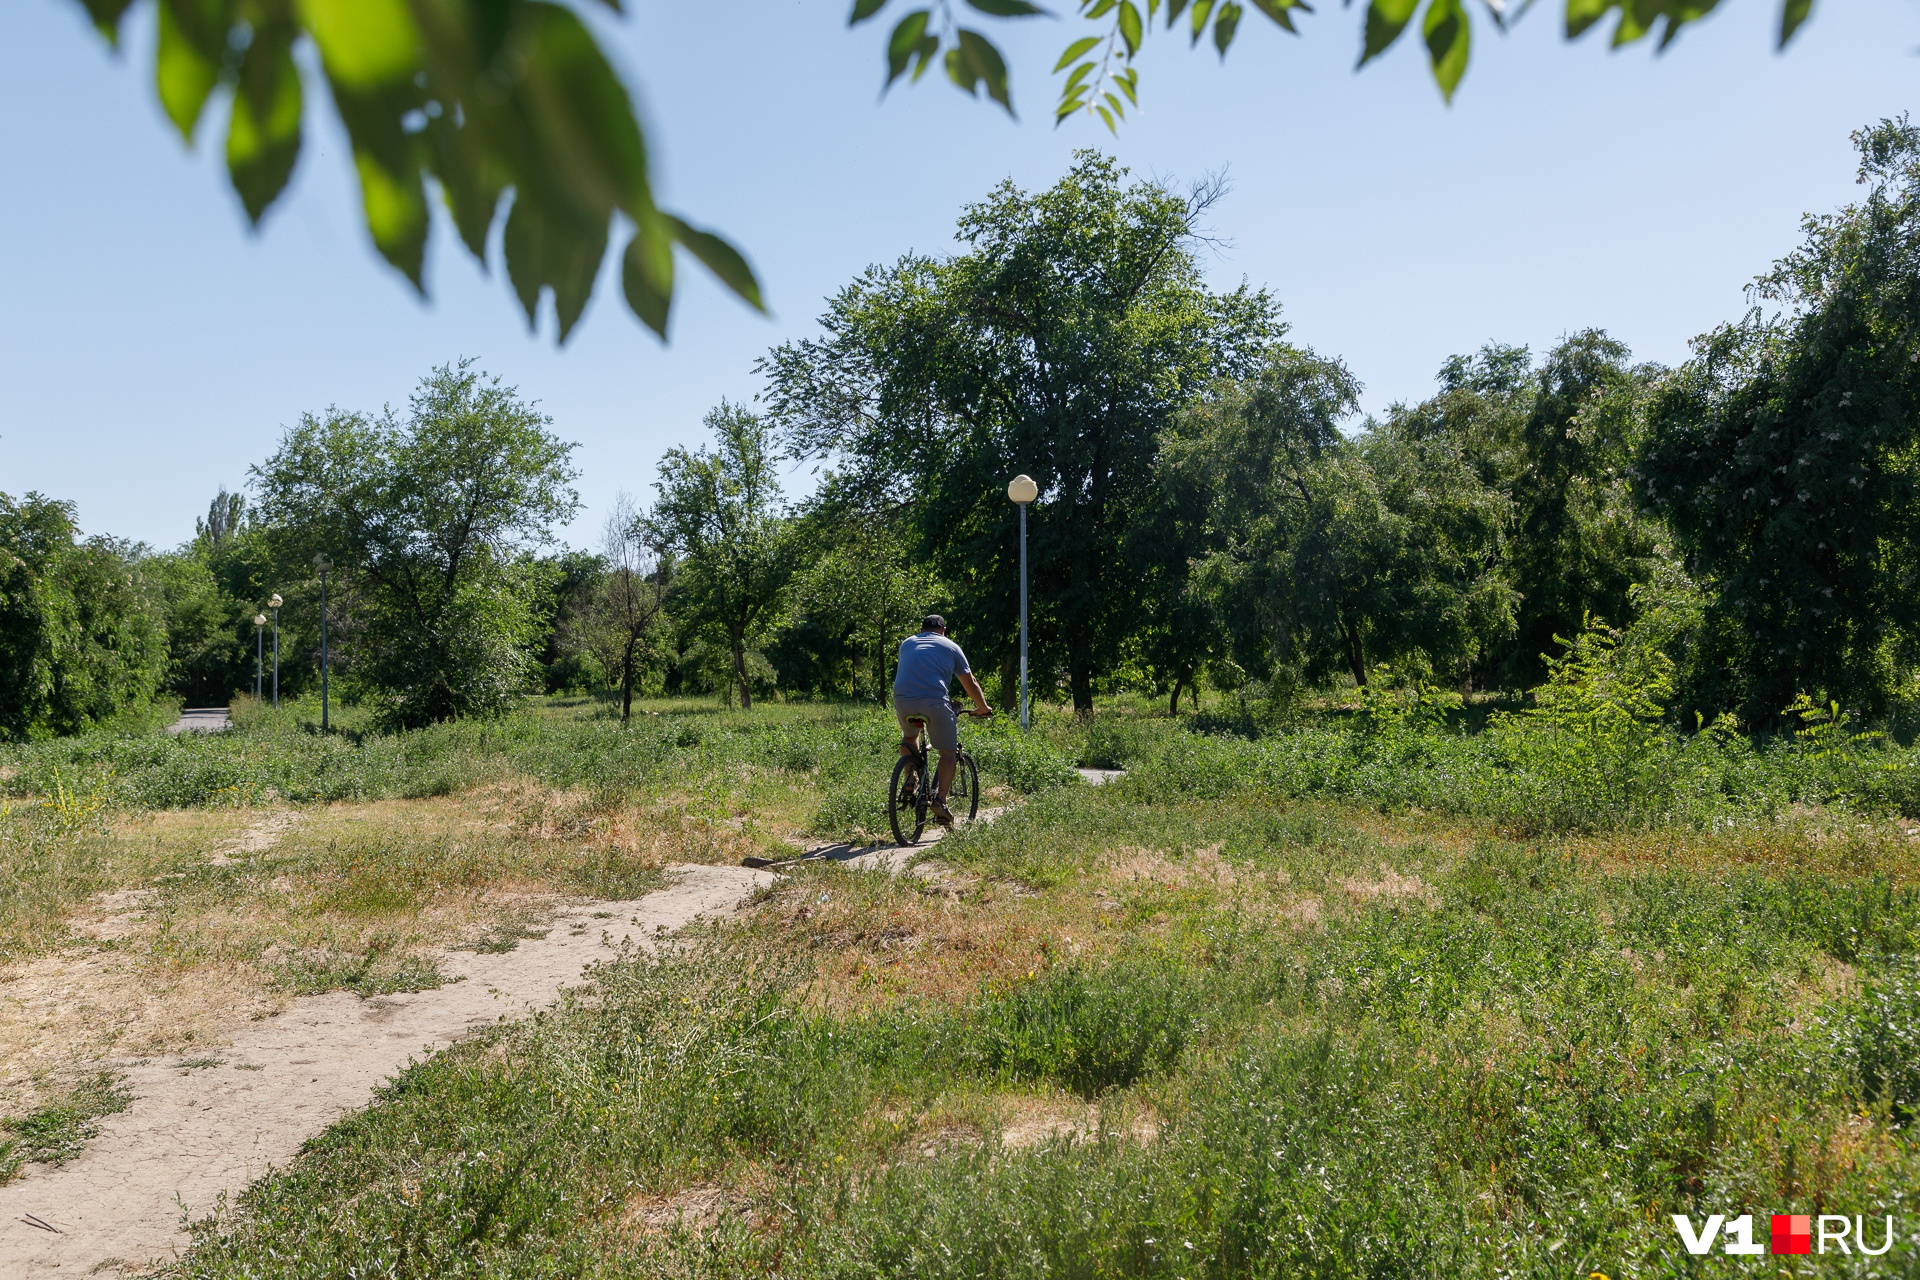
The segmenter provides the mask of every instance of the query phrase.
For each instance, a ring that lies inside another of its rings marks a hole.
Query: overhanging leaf
[[[850,14],[848,23],[850,27],[873,17],[884,7],[888,0],[855,0]]]
[[[1613,0],[1567,0],[1565,16],[1566,35],[1569,40],[1577,38],[1603,17],[1613,4]]]
[[[1213,38],[1218,54],[1223,58],[1237,31],[1237,27],[1244,11],[1241,5],[1229,0],[1221,8],[1213,29]]]
[[[389,171],[370,151],[355,149],[355,166],[362,188],[364,214],[377,250],[423,292],[422,267],[428,224],[425,194],[418,169],[410,167],[399,173]]]
[[[930,15],[928,10],[920,9],[909,13],[896,25],[889,38],[888,51],[888,75],[885,85],[889,86],[903,74],[925,34]]]
[[[1358,65],[1363,66],[1386,50],[1397,40],[1417,9],[1418,0],[1370,0],[1365,22],[1363,51]]]
[[[663,266],[654,237],[636,232],[623,255],[622,270],[623,291],[629,306],[642,321],[660,337],[665,338],[670,311],[673,282],[671,246],[667,244]]]
[[[984,83],[989,97],[998,102],[1012,115],[1006,64],[997,48],[977,32],[963,28],[958,31],[956,47],[948,54],[948,73],[957,85],[971,93],[977,91],[977,86]]]
[[[1198,41],[1205,32],[1208,20],[1214,8],[1215,0],[1196,0],[1191,13],[1191,44],[1197,45]]]
[[[170,4],[160,3],[158,10],[155,75],[157,92],[167,116],[187,142],[191,143],[196,126],[218,77],[219,65],[202,54],[180,25]]]
[[[607,222],[582,215],[572,209],[548,207],[525,191],[518,191],[502,236],[509,279],[531,325],[535,322],[542,291],[552,290],[560,340],[563,344],[584,310],[606,252]]]
[[[1446,101],[1450,102],[1468,64],[1470,33],[1468,17],[1460,0],[1430,0],[1426,14],[1423,32],[1428,49],[1433,75]]]
[[[524,194],[532,192],[541,210],[601,223],[600,240],[604,249],[607,219],[617,207],[637,219],[653,213],[646,147],[635,119],[629,95],[584,24],[569,10],[554,4],[524,3],[525,19],[514,40],[524,60],[525,72],[515,100],[519,118],[511,122],[526,131],[522,148],[515,156],[514,181]]]
[[[1076,41],[1069,45],[1053,69],[1056,74],[1099,44],[1100,38],[1096,36],[1089,36]]]
[[[257,223],[286,185],[296,163],[301,143],[302,91],[299,73],[290,54],[291,27],[259,31],[247,49],[237,77],[236,92],[229,122],[227,157],[230,179],[251,221]]]
[[[677,217],[664,214],[664,220],[678,242],[684,246],[727,287],[757,310],[766,312],[758,282],[749,264],[736,248],[718,235],[692,227]]]
[[[1047,11],[1025,0],[965,0],[969,6],[991,16],[1007,18],[1034,16],[1048,16]]]
[[[351,88],[370,88],[412,75],[421,65],[421,34],[404,0],[300,0],[299,13],[318,49],[330,80]]]
[[[81,0],[95,27],[110,44],[117,46],[119,25],[127,9],[131,7],[133,0]]]
[[[1785,0],[1782,10],[1778,47],[1784,48],[1810,14],[1814,0]]]
[[[1122,0],[1118,8],[1117,28],[1126,49],[1126,54],[1130,59],[1138,52],[1143,36],[1143,25],[1140,13],[1131,0]]]

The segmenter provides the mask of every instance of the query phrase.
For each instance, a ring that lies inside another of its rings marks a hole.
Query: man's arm
[[[990,716],[992,712],[979,683],[971,672],[960,672],[958,677],[964,689],[973,699],[977,713],[983,716]]]

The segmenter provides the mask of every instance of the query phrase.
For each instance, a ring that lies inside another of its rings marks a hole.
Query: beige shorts
[[[939,750],[953,750],[958,748],[957,712],[947,699],[898,699],[894,705],[903,736],[916,732],[909,722],[910,718],[924,719],[933,746]]]

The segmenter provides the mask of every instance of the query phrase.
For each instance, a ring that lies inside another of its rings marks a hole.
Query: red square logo
[[[1771,1253],[1776,1254],[1809,1254],[1811,1250],[1811,1215],[1801,1214],[1773,1214],[1771,1218]]]

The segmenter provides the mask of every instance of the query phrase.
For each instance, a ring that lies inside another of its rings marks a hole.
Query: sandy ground
[[[369,1100],[370,1091],[412,1061],[453,1042],[474,1028],[544,1006],[623,940],[652,941],[700,917],[730,913],[773,875],[737,867],[683,865],[671,868],[672,886],[634,901],[589,904],[562,912],[545,939],[523,941],[512,951],[498,954],[448,953],[440,967],[451,981],[437,990],[367,999],[343,992],[293,1001],[279,1014],[232,1030],[229,1042],[187,1062],[219,1064],[193,1067],[175,1059],[126,1066],[126,1080],[136,1100],[128,1112],[102,1120],[100,1133],[83,1154],[59,1169],[31,1167],[23,1178],[0,1189],[0,1277],[77,1276],[104,1270],[137,1271],[185,1245],[181,1215],[203,1216],[274,1166],[289,1163],[304,1141]]]

